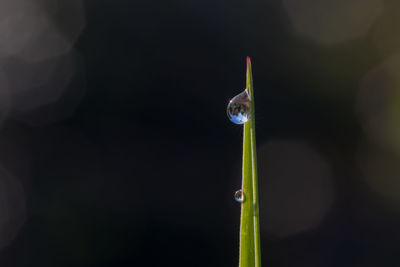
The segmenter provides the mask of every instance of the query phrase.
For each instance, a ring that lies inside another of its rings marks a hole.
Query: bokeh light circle
[[[301,1],[295,0],[283,0],[283,4],[292,23],[292,25],[296,33],[313,41],[324,44],[334,44],[352,40],[363,36],[367,33],[378,16],[382,13],[383,5],[381,0],[305,0]]]
[[[261,229],[279,237],[284,237],[300,233],[318,227],[322,222],[325,216],[328,212],[333,202],[333,192],[332,177],[330,167],[327,161],[318,153],[308,145],[301,142],[276,140],[266,143],[259,150],[259,155],[260,207],[260,213]]]
[[[370,142],[383,147],[394,149],[400,151],[400,124],[398,119],[400,115],[400,55],[395,55],[380,64],[365,74],[360,83],[360,88],[357,95],[356,111],[363,128]]]

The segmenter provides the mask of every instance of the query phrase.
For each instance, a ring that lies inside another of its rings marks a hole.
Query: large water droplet
[[[240,203],[243,203],[244,201],[244,195],[242,190],[241,189],[237,191],[236,191],[234,195],[235,200]]]
[[[233,123],[238,124],[243,124],[249,120],[250,118],[250,113],[251,105],[249,96],[246,89],[244,91],[233,98],[230,101],[227,108],[227,113],[229,118]]]

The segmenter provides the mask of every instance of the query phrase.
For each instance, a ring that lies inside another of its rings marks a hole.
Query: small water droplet
[[[235,200],[240,203],[243,203],[244,201],[244,195],[241,189],[237,191],[236,191],[234,195]]]
[[[244,91],[233,98],[230,101],[227,108],[227,113],[229,118],[233,123],[238,124],[243,124],[249,120],[250,118],[250,113],[251,105],[249,96],[246,89]]]

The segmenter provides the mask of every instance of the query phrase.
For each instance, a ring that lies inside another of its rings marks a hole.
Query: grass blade
[[[254,99],[252,71],[250,58],[247,58],[246,85],[246,89],[250,97],[251,105],[251,111],[250,120],[244,124],[243,145],[243,166],[242,187],[242,191],[244,195],[244,201],[242,204],[240,234],[240,246],[239,267],[261,267],[260,239],[259,218],[258,195],[258,181],[257,168],[256,149],[255,130]]]

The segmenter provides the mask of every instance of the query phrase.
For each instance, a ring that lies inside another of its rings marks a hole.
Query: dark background
[[[1,91],[0,162],[0,267],[38,266],[237,266],[240,206],[232,197],[241,184],[242,127],[231,123],[225,114],[228,100],[245,89],[245,56],[252,57],[255,94],[258,154],[259,163],[262,262],[264,266],[276,267],[399,266],[398,244],[400,240],[400,127],[400,58],[397,54],[400,43],[398,35],[400,5],[397,1],[269,0],[232,1],[136,0],[4,1],[0,5],[0,87]]]

